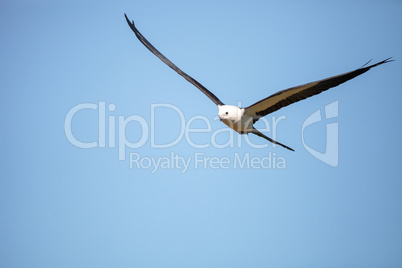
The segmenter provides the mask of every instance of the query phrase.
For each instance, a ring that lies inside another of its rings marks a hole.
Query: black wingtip
[[[386,59],[379,64],[391,62],[396,60],[392,59],[392,57],[390,57]]]
[[[372,60],[371,58],[370,60],[361,66],[360,68],[362,68],[368,65]]]
[[[360,69],[365,68],[369,69],[385,63],[390,63],[388,62],[396,61],[391,58],[393,57],[390,57],[386,59],[377,63],[373,64],[369,66],[366,66],[367,64],[371,62],[371,60],[369,61],[361,67],[362,68]]]
[[[136,27],[135,26],[133,19],[132,21],[129,20],[125,12],[124,14],[125,18],[131,29],[132,27],[132,29]]]
[[[390,62],[394,61],[396,61],[391,58],[393,57],[390,57],[382,61],[375,64],[374,63],[375,66],[378,65]]]

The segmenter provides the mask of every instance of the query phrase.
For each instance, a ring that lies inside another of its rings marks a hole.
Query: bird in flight
[[[329,89],[337,86],[362,74],[374,67],[393,61],[389,58],[377,63],[370,65],[367,63],[358,69],[335,76],[286,89],[273,94],[247,107],[243,108],[230,105],[226,105],[211,92],[192,77],[185,73],[155,48],[138,30],[135,26],[134,21],[130,21],[125,13],[124,14],[128,24],[139,40],[142,44],[167,65],[201,91],[218,106],[219,111],[218,116],[223,123],[240,134],[246,134],[251,133],[261,137],[275,144],[277,144],[289,150],[294,151],[293,149],[285,145],[266,136],[258,130],[254,128],[253,124],[261,118],[286,106],[318,94]]]

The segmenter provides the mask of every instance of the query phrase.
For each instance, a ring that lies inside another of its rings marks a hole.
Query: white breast
[[[227,126],[241,134],[250,132],[253,128],[252,124],[253,122],[251,117],[245,113],[245,110],[236,106],[228,105],[220,105],[222,106],[218,106],[219,110],[218,116],[220,117],[221,121],[227,125]]]

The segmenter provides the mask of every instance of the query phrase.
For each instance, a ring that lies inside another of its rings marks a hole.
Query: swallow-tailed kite
[[[218,106],[219,111],[218,116],[223,123],[240,134],[245,134],[252,133],[261,137],[275,144],[280,145],[289,150],[294,151],[293,149],[266,136],[253,127],[253,124],[262,117],[291,104],[318,94],[333,87],[337,86],[366,72],[372,68],[385,63],[393,61],[389,58],[375,64],[367,66],[369,62],[356,70],[321,80],[282,90],[245,108],[230,105],[226,105],[221,101],[211,92],[193,78],[184,72],[162,54],[141,34],[135,26],[133,20],[131,23],[125,13],[126,21],[139,40],[142,44],[167,65],[201,91]]]

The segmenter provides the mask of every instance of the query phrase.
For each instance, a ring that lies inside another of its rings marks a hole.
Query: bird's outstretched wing
[[[173,63],[155,48],[138,30],[134,25],[134,21],[130,22],[130,21],[126,15],[127,14],[124,14],[128,24],[139,40],[142,44],[167,65],[188,81],[198,88],[200,90],[217,105],[224,105],[216,96],[197,81],[193,78],[184,72]]]
[[[307,98],[318,94],[333,87],[337,86],[366,72],[372,68],[385,63],[393,61],[389,58],[377,63],[367,66],[366,66],[369,62],[357,69],[353,71],[342,74],[317,81],[294,87],[280,91],[245,108],[245,112],[252,117],[254,122],[260,118],[291,104]]]

